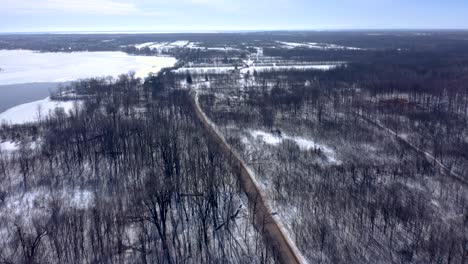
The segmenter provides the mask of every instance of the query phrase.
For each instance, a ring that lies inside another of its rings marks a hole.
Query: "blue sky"
[[[130,0],[0,0],[0,32],[70,31],[158,31],[179,32],[237,30],[280,30],[373,29],[468,29],[468,0],[317,0]]]

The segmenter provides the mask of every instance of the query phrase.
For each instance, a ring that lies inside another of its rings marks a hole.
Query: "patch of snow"
[[[269,145],[278,145],[283,142],[283,138],[279,136],[274,135],[263,131],[255,130],[253,131],[249,131],[252,137],[259,139],[260,139],[264,142]]]
[[[17,143],[10,141],[7,141],[0,143],[0,150],[4,151],[11,152],[15,151],[19,149],[19,145]]]
[[[159,50],[163,47],[169,44],[169,42],[163,42],[159,43],[154,43],[148,47],[153,50],[155,50],[153,49]]]
[[[155,43],[153,42],[146,42],[148,43],[144,43],[136,45],[135,44],[135,48],[140,49],[147,47],[148,47],[153,44]]]
[[[263,72],[267,71],[271,71],[292,70],[320,70],[325,71],[333,69],[339,66],[335,64],[331,64],[329,65],[298,65],[278,66],[257,66],[253,67],[245,68],[240,71],[243,73],[245,73],[250,70],[251,71]]]
[[[409,138],[409,135],[406,133],[400,133],[400,137],[406,140],[410,139]]]
[[[91,52],[53,53],[49,52],[41,53],[28,50],[0,50],[0,67],[2,70],[0,73],[0,85],[39,82],[62,82],[101,76],[115,76],[132,71],[136,72],[136,77],[145,77],[151,72],[155,73],[166,67],[172,67],[177,61],[174,57],[168,57],[132,56],[122,52]]]
[[[46,99],[40,100],[33,102],[16,106],[7,110],[0,114],[0,123],[5,122],[11,124],[23,124],[38,121],[40,116],[43,118],[48,114],[52,112],[57,108],[62,108],[67,113],[74,108],[75,101],[54,101],[47,97]],[[41,113],[39,116],[39,112]]]
[[[336,154],[334,150],[327,146],[302,137],[294,136],[290,136],[285,134],[277,135],[258,130],[250,130],[249,133],[254,139],[259,139],[269,145],[276,146],[280,144],[285,140],[291,140],[295,142],[301,150],[309,151],[308,150],[320,149],[325,156],[326,156],[329,163],[338,164],[341,162],[336,158]],[[244,144],[248,142],[248,139],[244,138],[240,141]]]
[[[283,45],[283,46],[292,47],[290,48],[303,47],[307,47],[307,44],[302,43],[286,42],[281,41],[277,41],[277,43],[279,43]]]
[[[169,45],[171,46],[178,47],[183,47],[189,44],[189,41],[185,40],[180,40],[178,41],[173,42]]]
[[[334,44],[320,43],[311,42],[309,43],[300,43],[286,42],[278,41],[276,42],[282,45],[282,46],[286,48],[293,49],[299,47],[310,48],[310,49],[331,50],[363,50],[365,49],[355,47],[343,46]]]
[[[186,48],[193,49],[198,49],[200,48],[199,43],[194,42],[190,42],[187,46],[186,44]]]
[[[243,62],[249,67],[255,66],[254,65],[254,61],[249,58],[248,60],[244,60]]]
[[[320,70],[325,71],[333,69],[339,66],[335,64],[325,65],[299,65],[277,66],[259,66],[244,68],[238,68],[240,72],[244,74],[248,72],[252,73],[254,71],[261,72],[270,71],[293,70]],[[186,73],[188,72],[194,74],[199,74],[210,73],[221,74],[231,72],[235,70],[235,67],[183,67],[173,71],[176,73]]]
[[[206,50],[219,51],[238,51],[240,50],[232,47],[207,47]]]
[[[199,74],[206,73],[227,73],[227,72],[235,70],[235,67],[190,67],[192,68],[187,67],[183,67],[173,71],[176,73],[186,73],[186,72]]]
[[[75,191],[69,196],[70,204],[73,208],[81,209],[85,209],[90,207],[93,203],[94,195],[91,191],[85,190],[81,190],[83,191]]]
[[[36,214],[45,214],[50,213],[49,209],[49,205],[54,199],[54,197],[59,199],[62,206],[67,208],[80,209],[85,209],[89,208],[93,205],[94,195],[91,191],[83,190],[64,189],[53,193],[46,189],[41,188],[34,190],[21,194],[8,195],[0,207],[0,214],[4,214],[12,217],[19,216],[27,220],[31,220],[32,216]]]

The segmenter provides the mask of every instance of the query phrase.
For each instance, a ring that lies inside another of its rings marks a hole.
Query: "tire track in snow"
[[[434,156],[430,153],[418,147],[407,140],[400,135],[396,132],[378,122],[379,121],[374,121],[358,113],[353,113],[365,121],[383,130],[396,137],[398,140],[406,145],[416,152],[424,156],[428,160],[436,167],[437,167],[451,178],[465,187],[468,187],[468,182],[461,176],[452,170],[440,161]]]

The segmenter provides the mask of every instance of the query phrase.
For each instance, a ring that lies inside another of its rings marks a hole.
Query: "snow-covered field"
[[[337,158],[334,150],[326,145],[315,142],[313,140],[302,137],[296,136],[290,136],[285,134],[277,135],[263,131],[259,130],[249,130],[248,132],[253,139],[261,141],[268,145],[277,146],[285,140],[289,140],[293,141],[298,145],[300,149],[306,151],[313,150],[317,149],[323,152],[327,158],[328,163],[333,164],[337,164],[341,163]],[[245,137],[241,141],[246,145],[250,145],[253,143],[249,138]]]
[[[302,43],[284,42],[278,41],[277,43],[281,44],[284,48],[288,48],[291,49],[300,47],[305,48],[315,49],[324,50],[364,50],[361,48],[353,47],[337,45],[336,44],[320,43]]]
[[[135,48],[139,50],[146,48],[148,48],[151,50],[160,52],[167,51],[178,48],[193,49],[197,49],[213,51],[241,51],[240,49],[232,47],[226,46],[206,47],[197,42],[192,42],[185,40],[181,40],[173,42],[148,42],[134,45]]]
[[[187,47],[188,48],[193,48],[195,45],[195,43],[192,43],[186,40],[178,40],[180,41],[170,42],[148,42],[140,44],[134,45],[138,50],[140,50],[144,48],[148,48],[151,50],[157,50],[158,52],[167,51],[171,49]]]
[[[137,77],[145,77],[151,72],[157,73],[161,68],[173,66],[176,62],[175,58],[167,57],[132,56],[122,52],[84,52],[62,53],[42,53],[26,50],[0,50],[0,85],[23,83],[44,82],[63,82],[86,78],[104,76],[116,76],[130,71],[134,71]]]
[[[66,113],[74,107],[75,102],[71,101],[53,101],[49,98],[29,103],[16,106],[0,114],[0,123],[5,122],[11,124],[21,124],[38,121],[39,117],[43,118],[51,112],[58,108],[62,108]]]

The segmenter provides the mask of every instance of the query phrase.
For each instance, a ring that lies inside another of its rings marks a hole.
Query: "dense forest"
[[[2,138],[23,142],[17,153],[2,153],[0,160],[1,202],[7,205],[2,207],[0,229],[2,234],[0,256],[0,263],[240,263],[270,263],[273,259],[262,239],[254,229],[246,200],[230,167],[205,135],[191,110],[188,93],[184,91],[160,91],[159,85],[141,84],[131,75],[122,75],[118,80],[98,79],[86,80],[71,84],[77,104],[76,109],[69,113],[57,110],[36,124],[17,126],[4,125],[1,130]]]

